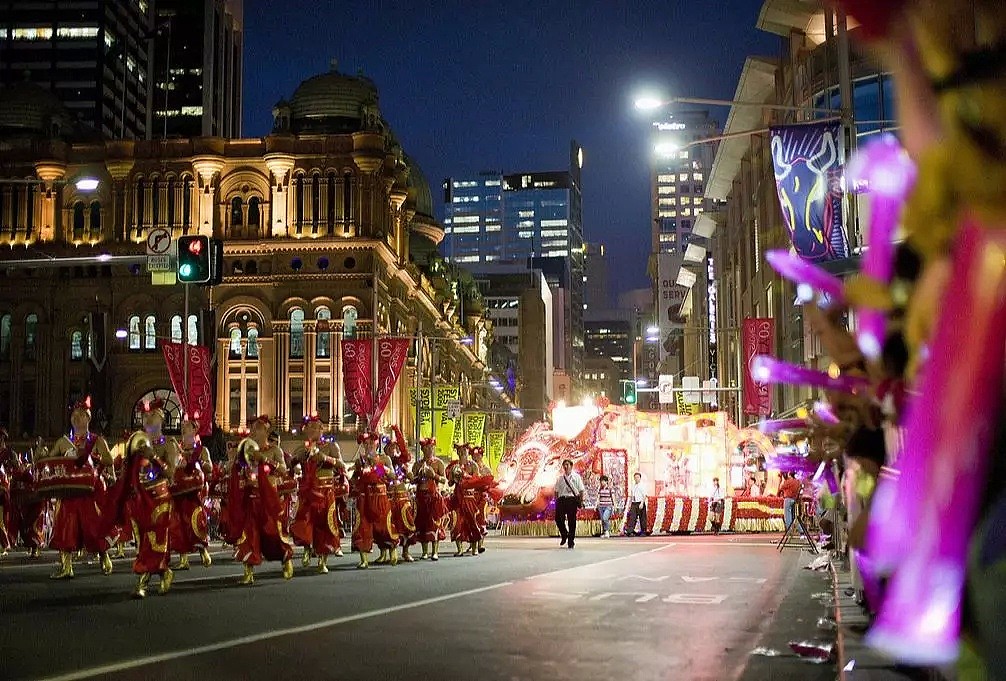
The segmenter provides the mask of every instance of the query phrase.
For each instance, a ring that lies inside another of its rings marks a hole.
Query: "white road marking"
[[[672,594],[662,599],[662,602],[672,604],[703,605],[718,605],[722,603],[727,599],[727,595],[717,594]]]
[[[655,599],[659,597],[659,594],[646,592],[604,592],[591,597],[589,600],[594,601],[598,601],[613,596],[627,596],[631,597],[635,596],[635,603],[644,603]]]
[[[672,542],[647,550],[624,555],[588,564],[570,567],[526,577],[525,580],[532,580],[551,576],[581,569],[592,569],[599,566],[647,555],[652,554],[678,545]]]
[[[80,670],[56,676],[45,677],[40,681],[74,681],[120,672],[145,666],[198,655],[206,654],[272,639],[312,632],[340,625],[468,596],[509,586],[515,583],[507,581],[492,585],[438,596],[389,607],[372,610],[295,627],[270,631],[183,650],[168,652]]]
[[[565,592],[567,593],[548,591],[535,591],[530,594],[536,597],[559,600],[577,600],[587,595],[587,592]]]
[[[621,581],[629,579],[637,579],[649,582],[661,582],[669,578],[668,574],[657,577],[648,577],[643,575],[631,574],[618,577],[613,581]]]

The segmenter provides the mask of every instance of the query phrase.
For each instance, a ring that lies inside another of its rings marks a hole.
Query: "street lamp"
[[[76,181],[75,186],[77,190],[84,192],[90,192],[94,191],[99,187],[100,183],[99,179],[88,177],[82,177]]]

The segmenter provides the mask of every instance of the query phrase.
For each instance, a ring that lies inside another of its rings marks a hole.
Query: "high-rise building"
[[[218,136],[228,138],[241,137],[243,41],[243,0],[154,0],[154,29],[152,69],[153,78],[148,109],[151,113],[151,137],[167,137]]]
[[[148,0],[93,0],[89,2],[68,2],[60,0],[37,0],[30,2],[7,0],[0,3],[0,78],[4,85],[11,86],[21,81],[29,81],[54,93],[76,123],[83,123],[104,138],[144,139],[148,136],[150,80],[148,57],[148,39],[152,9]]]
[[[584,288],[584,306],[585,312],[608,309],[610,305],[610,297],[608,273],[606,254],[604,245],[599,243],[585,243]]]
[[[686,110],[675,112],[665,120],[653,122],[654,158],[651,180],[652,253],[671,252],[684,253],[690,240],[695,221],[709,206],[709,200],[704,197],[706,180],[716,152],[716,144],[699,144],[684,148],[689,143],[715,136],[719,133],[719,125],[705,110]]]
[[[581,176],[583,150],[576,142],[571,141],[569,170],[505,174],[487,171],[471,177],[450,177],[443,182],[446,238],[440,249],[446,257],[476,273],[481,272],[485,263],[516,263],[542,270],[551,289],[557,320],[561,320],[561,332],[556,339],[556,369],[575,379],[579,374],[583,351],[584,265]]]

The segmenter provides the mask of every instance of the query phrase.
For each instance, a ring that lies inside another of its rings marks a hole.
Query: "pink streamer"
[[[869,194],[870,226],[868,232],[868,247],[863,255],[862,272],[869,277],[884,284],[890,283],[893,267],[894,239],[901,209],[916,181],[917,168],[895,136],[885,133],[866,144],[852,157],[847,170],[847,177],[857,186],[862,186]],[[886,319],[884,313],[878,310],[860,307],[857,318],[857,343],[866,358],[876,359],[880,356],[885,335]]]
[[[840,392],[853,393],[867,385],[867,379],[854,376],[840,376],[833,378],[826,373],[801,366],[784,362],[767,355],[759,355],[753,358],[751,365],[751,374],[755,381],[759,383],[806,385]]]
[[[935,333],[917,401],[910,407],[904,451],[899,462],[901,476],[895,481],[881,478],[875,495],[867,532],[867,549],[880,574],[892,574],[876,623],[868,636],[868,643],[900,661],[921,666],[951,663],[957,655],[968,543],[978,518],[1003,383],[1006,342],[1006,229],[985,229],[969,218],[963,225],[954,258],[955,283],[944,291]]]
[[[838,416],[834,412],[831,405],[826,402],[820,401],[814,403],[813,412],[824,424],[834,425],[840,423]]]
[[[804,419],[783,419],[779,420],[768,420],[760,422],[758,426],[759,431],[766,434],[779,432],[785,430],[804,430],[808,428],[808,422]]]
[[[812,264],[796,254],[782,249],[768,250],[765,254],[766,261],[781,276],[797,285],[799,297],[807,302],[811,297],[804,294],[800,289],[804,286],[826,295],[832,303],[841,303],[844,299],[844,286],[839,278]]]

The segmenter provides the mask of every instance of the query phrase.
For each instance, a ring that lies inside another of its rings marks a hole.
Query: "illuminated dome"
[[[288,101],[282,103],[289,109],[289,124],[292,132],[344,133],[363,129],[368,107],[376,110],[378,102],[377,88],[371,80],[361,75],[352,76],[338,72],[334,67],[329,72],[314,76],[302,82]]]
[[[430,186],[425,176],[417,163],[410,157],[406,155],[405,161],[409,169],[408,185],[410,198],[415,201],[415,208],[417,216],[422,216],[431,218],[434,216],[432,195]]]

